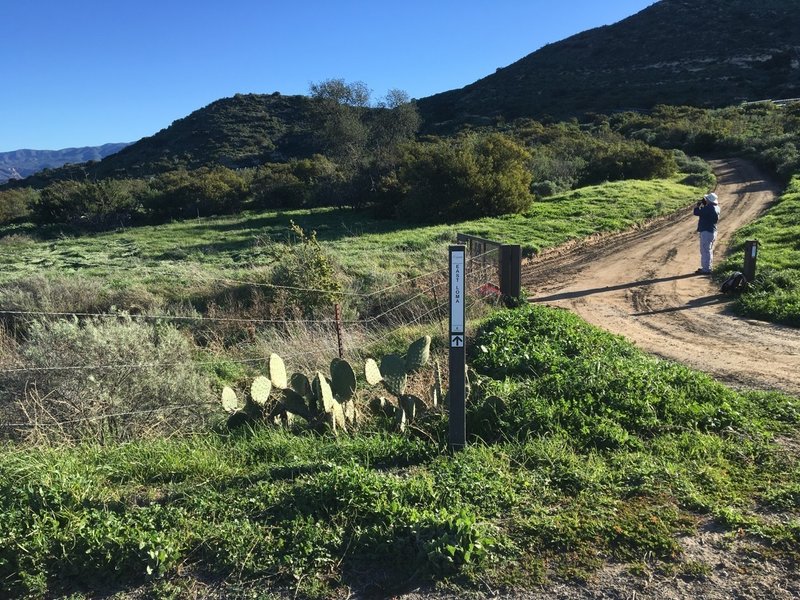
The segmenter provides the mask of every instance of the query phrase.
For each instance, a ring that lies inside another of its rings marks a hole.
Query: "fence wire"
[[[363,335],[363,345],[375,345],[385,341],[402,329],[423,324],[439,324],[444,336],[447,321],[449,301],[447,291],[449,283],[449,266],[411,277],[369,293],[343,292],[339,296],[376,300],[394,290],[415,291],[412,295],[381,309],[379,313],[365,318],[338,321],[339,325],[347,326],[349,334]],[[216,317],[202,315],[144,314],[9,310],[1,309],[0,316],[63,319],[126,319],[159,322],[187,322],[240,324],[238,325],[319,326],[329,329],[337,324],[337,319],[272,319]],[[141,410],[132,410],[65,420],[39,423],[23,422],[1,423],[0,429],[64,428],[83,422],[130,418],[175,411],[197,410],[218,405],[215,401],[191,404],[173,404]],[[466,274],[467,303],[466,308],[469,312],[485,298],[494,296],[497,292],[495,284],[497,267],[482,260],[488,255],[497,253],[495,249],[468,258]],[[171,362],[113,363],[94,365],[29,366],[0,368],[0,374],[40,373],[57,371],[82,372],[159,368],[166,369],[185,365],[184,360]],[[225,278],[210,278],[214,281],[315,293],[331,293],[330,290],[284,286]],[[338,352],[338,344],[331,344],[281,355],[286,359],[298,359],[326,352]],[[264,354],[259,356],[225,357],[225,361],[236,364],[249,365],[266,364],[269,358]],[[219,365],[219,360],[190,361],[197,367]],[[387,321],[393,322],[387,328],[381,325]],[[421,280],[427,282],[420,287]],[[421,308],[414,303],[422,303]]]

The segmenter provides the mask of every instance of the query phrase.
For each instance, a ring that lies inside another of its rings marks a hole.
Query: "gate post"
[[[755,240],[749,240],[745,242],[745,254],[744,259],[743,274],[749,283],[753,283],[755,276],[759,241]]]
[[[500,291],[507,305],[511,305],[518,299],[521,294],[521,246],[502,244],[500,250]]]

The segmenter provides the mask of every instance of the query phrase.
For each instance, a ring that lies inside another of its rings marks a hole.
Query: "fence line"
[[[195,316],[167,315],[155,315],[120,313],[61,312],[31,311],[0,310],[0,315],[37,316],[108,318],[117,319],[121,318],[142,319],[162,320],[224,322],[258,324],[293,324],[300,323],[304,324],[327,323],[332,324],[336,323],[336,319],[270,319],[210,317],[199,315]],[[358,324],[359,320],[341,321],[347,324]]]
[[[96,318],[121,318],[183,321],[244,323],[255,324],[296,324],[336,323],[336,319],[274,319],[211,317],[200,315],[195,316],[185,315],[170,315],[160,314],[156,315],[121,313],[102,313],[59,311],[29,311],[0,309],[0,315],[29,316],[77,317]],[[419,275],[369,293],[343,292],[335,292],[328,290],[254,282],[248,282],[234,279],[220,278],[207,278],[212,281],[239,283],[259,287],[266,287],[310,292],[329,293],[336,295],[347,295],[352,297],[369,298],[415,281],[447,271],[449,266]],[[357,324],[385,316],[386,312],[376,317],[364,320],[352,320],[340,321],[344,324]],[[488,251],[483,254],[470,257],[466,262],[475,262],[494,251]],[[430,290],[440,285],[440,283],[425,289]],[[409,302],[403,301],[397,307]]]
[[[107,414],[55,422],[34,424],[30,423],[4,423],[0,424],[0,428],[8,428],[59,427],[64,425],[108,419],[118,417],[151,414],[173,410],[184,409],[189,409],[208,406],[222,406],[217,402],[202,402],[193,404],[180,404],[163,406],[145,410],[124,412]]]
[[[422,323],[441,323],[446,321],[449,298],[437,299],[436,290],[449,285],[449,266],[403,280],[370,293],[338,292],[334,294],[356,298],[373,298],[392,290],[413,284],[417,292],[370,318],[342,321],[344,325],[363,327],[363,345],[372,345],[386,340],[402,328]],[[336,323],[336,319],[256,319],[179,315],[152,315],[76,312],[0,310],[0,315],[19,316],[105,318],[125,318],[155,321],[180,321],[285,325],[321,325],[327,327]],[[46,422],[6,423],[0,424],[0,429],[46,429],[61,428],[78,423],[156,414],[184,410],[197,410],[205,407],[218,406],[218,402],[200,402],[196,403],[167,405],[143,410],[128,411],[59,421]],[[168,368],[184,365],[186,361],[173,362],[5,368],[0,373],[36,373],[60,371],[84,372],[124,369]],[[467,310],[471,310],[480,300],[476,294],[485,291],[486,285],[491,283],[487,275],[493,268],[484,266],[467,270],[466,292]],[[434,300],[433,305],[426,303],[423,310],[417,310],[414,314],[402,319],[400,324],[384,332],[372,327],[381,320],[420,299]],[[233,279],[211,279],[217,281],[308,292],[333,293],[328,290],[246,282]],[[337,351],[339,346],[333,344],[308,351],[300,351],[281,355],[287,359]],[[228,362],[240,364],[265,364],[268,360],[265,355],[254,358],[224,358]],[[472,256],[467,259],[467,264],[480,264],[483,256],[496,251],[490,250],[481,255]],[[430,281],[422,288],[417,288],[415,282],[444,274],[440,281]],[[198,361],[189,359],[195,366],[206,366],[218,364],[218,360],[204,360]],[[370,335],[370,328],[378,335]]]

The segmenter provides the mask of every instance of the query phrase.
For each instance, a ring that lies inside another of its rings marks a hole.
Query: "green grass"
[[[800,176],[795,176],[784,194],[776,204],[765,216],[738,231],[732,240],[728,256],[719,270],[725,273],[742,269],[745,240],[759,240],[756,281],[751,291],[742,295],[736,302],[735,308],[739,314],[769,321],[800,327]]]
[[[198,219],[76,237],[55,234],[41,241],[35,240],[35,230],[29,226],[4,229],[0,238],[0,283],[29,276],[34,273],[61,275],[72,273],[101,277],[110,285],[144,284],[153,290],[173,295],[175,288],[210,285],[203,277],[247,277],[254,269],[269,268],[281,253],[273,241],[285,241],[290,219],[308,230],[313,230],[349,276],[370,285],[384,285],[390,278],[440,268],[445,261],[446,247],[461,232],[519,244],[529,254],[598,232],[616,231],[687,205],[699,190],[666,180],[615,182],[582,189],[536,202],[529,213],[446,225],[418,227],[391,220],[376,220],[364,212],[330,209],[240,214],[226,217]]]
[[[530,587],[556,579],[584,579],[608,560],[669,572],[701,573],[714,566],[683,561],[678,536],[695,532],[707,520],[736,535],[751,534],[778,556],[798,558],[800,543],[800,462],[776,442],[777,436],[800,436],[799,400],[775,394],[732,391],[700,373],[644,355],[627,342],[588,325],[569,313],[534,305],[489,316],[476,342],[471,362],[478,372],[468,410],[471,446],[452,457],[443,449],[447,423],[440,418],[423,422],[424,439],[375,431],[338,439],[269,429],[116,445],[61,448],[4,447],[0,451],[0,594],[38,597],[78,593],[96,595],[136,589],[152,595],[195,595],[210,581],[231,593],[244,590],[267,597],[271,590],[288,588],[303,597],[331,597],[354,589],[385,597],[420,584],[437,582],[461,589]]]

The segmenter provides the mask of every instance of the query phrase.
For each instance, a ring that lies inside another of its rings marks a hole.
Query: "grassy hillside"
[[[54,235],[51,239],[37,240],[31,226],[7,227],[0,248],[0,283],[40,274],[77,273],[101,277],[121,285],[142,282],[170,287],[174,277],[203,279],[203,272],[215,277],[221,274],[246,278],[247,272],[268,267],[275,262],[276,249],[285,241],[291,219],[307,230],[316,230],[324,246],[349,276],[357,280],[372,280],[374,286],[400,274],[416,274],[429,268],[439,268],[443,249],[457,231],[522,245],[526,254],[599,232],[620,230],[690,204],[701,190],[669,180],[612,182],[554,196],[535,202],[527,213],[447,225],[419,227],[392,220],[377,220],[364,211],[329,209],[251,213],[225,217],[196,219],[73,238]]]
[[[739,314],[800,327],[800,219],[800,176],[796,176],[778,202],[765,216],[737,232],[731,242],[728,259],[720,266],[719,271],[726,273],[741,269],[745,240],[758,240],[760,244],[757,266],[757,276],[753,289],[739,298],[735,307]]]
[[[419,106],[428,126],[445,125],[462,122],[491,122],[496,119],[563,117],[631,108],[648,109],[657,104],[682,104],[698,106],[725,106],[743,101],[800,96],[800,66],[796,49],[800,46],[800,15],[793,0],[767,0],[756,3],[745,0],[661,0],[641,12],[613,25],[593,29],[549,45],[494,73],[461,89],[444,92],[419,101]]]
[[[472,361],[480,373],[468,409],[471,447],[452,457],[443,450],[447,424],[435,414],[419,422],[420,437],[383,433],[379,420],[359,435],[337,439],[269,430],[73,448],[0,447],[0,589],[4,594],[37,597],[77,593],[76,598],[127,591],[163,597],[246,593],[268,598],[273,589],[316,599],[356,591],[381,597],[438,581],[458,590],[526,588],[559,580],[584,579],[610,561],[625,564],[629,572],[644,577],[657,573],[702,580],[718,565],[683,557],[681,538],[709,528],[749,539],[749,565],[768,559],[774,566],[796,555],[800,542],[800,468],[796,458],[778,442],[800,434],[800,410],[796,400],[773,394],[735,392],[691,370],[646,356],[628,344],[561,311],[531,306],[492,317],[475,343]]]

